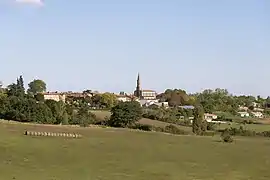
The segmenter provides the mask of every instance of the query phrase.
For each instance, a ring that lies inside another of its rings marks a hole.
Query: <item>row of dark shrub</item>
[[[225,131],[229,132],[230,135],[235,136],[241,136],[256,137],[256,136],[259,137],[270,137],[270,131],[256,132],[256,131],[244,129],[241,125],[239,128],[233,128],[233,127],[222,130],[217,131],[223,133]]]
[[[134,129],[138,129],[144,131],[150,131],[161,132],[175,134],[182,135],[186,135],[190,134],[190,133],[181,129],[174,125],[168,125],[164,127],[159,127],[151,125],[143,124],[136,124],[134,125],[129,127],[129,128]]]
[[[180,135],[189,135],[193,133],[189,131],[186,131],[177,127],[176,125],[168,125],[164,127],[159,127],[151,125],[143,124],[136,124],[134,125],[129,127],[129,128],[134,129],[138,129],[144,131],[149,131],[160,132],[173,134]],[[213,131],[206,131],[201,133],[202,136],[214,136],[216,133]]]

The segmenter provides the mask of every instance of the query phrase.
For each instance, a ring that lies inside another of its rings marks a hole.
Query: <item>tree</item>
[[[174,107],[182,105],[190,105],[192,104],[189,104],[194,102],[194,98],[190,98],[185,91],[180,89],[176,89],[172,90],[173,89],[168,89],[163,93],[162,93],[157,96],[163,102],[168,102],[170,106],[174,106]]]
[[[69,123],[69,116],[67,112],[65,111],[64,115],[63,116],[62,124],[64,125],[68,125]]]
[[[53,100],[46,100],[45,103],[51,110],[52,113],[54,117],[55,121],[51,123],[58,124],[59,124],[63,121],[64,117],[64,113],[66,112],[65,105],[62,101],[57,102]]]
[[[21,75],[18,79],[17,77],[17,82],[15,83],[11,83],[13,84],[8,85],[7,90],[8,88],[7,92],[8,96],[19,96],[21,97],[25,95],[25,91],[23,78]]]
[[[197,105],[194,110],[194,118],[192,126],[192,130],[194,134],[195,133],[197,135],[202,135],[203,131],[205,130],[203,122],[204,111],[202,106],[201,105]]]
[[[91,113],[88,108],[87,106],[84,106],[80,107],[77,113],[73,115],[71,123],[74,124],[78,124],[83,127],[86,127],[90,125],[90,124],[94,124],[96,122],[96,118],[95,114]]]
[[[121,102],[112,108],[111,112],[112,114],[110,119],[108,122],[109,125],[115,127],[127,127],[133,125],[142,117],[142,108],[139,103],[135,101],[130,101],[132,102]]]
[[[17,88],[18,94],[23,95],[25,94],[24,80],[23,79],[22,74],[17,80]]]
[[[37,79],[38,80],[34,80],[28,84],[29,88],[28,91],[27,89],[28,94],[35,95],[38,93],[41,93],[46,91],[46,84],[43,80]]]
[[[111,93],[105,93],[101,94],[100,102],[102,106],[106,107],[107,108],[112,108],[115,104],[116,106],[117,100],[116,95]]]

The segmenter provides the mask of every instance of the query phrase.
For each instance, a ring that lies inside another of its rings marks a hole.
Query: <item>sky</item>
[[[87,89],[116,92],[123,91],[132,93],[135,88],[138,71],[141,77],[141,85],[143,89],[151,89],[161,92],[168,88],[178,88],[183,89],[190,93],[197,92],[210,88],[226,88],[233,94],[259,95],[266,96],[270,95],[270,4],[269,0],[158,0],[75,0],[43,0],[42,4],[35,0],[0,0],[0,81],[7,85],[15,81],[18,75],[23,75],[26,84],[33,79],[41,79],[45,81],[49,91],[82,91]]]

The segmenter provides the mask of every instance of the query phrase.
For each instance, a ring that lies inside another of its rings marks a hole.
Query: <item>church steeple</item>
[[[137,86],[136,86],[139,91],[140,89],[140,76],[138,72],[137,81]]]
[[[138,72],[137,81],[136,90],[134,91],[134,95],[139,98],[141,97],[141,87],[140,76]]]

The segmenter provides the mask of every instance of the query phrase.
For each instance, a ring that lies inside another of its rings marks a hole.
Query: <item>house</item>
[[[260,105],[258,103],[254,102],[252,102],[252,106],[254,107],[258,107]]]
[[[250,116],[248,112],[238,112],[238,114],[242,117],[249,117]]]
[[[157,99],[140,99],[139,102],[141,105],[142,106],[146,106],[147,107],[156,103],[159,103],[159,100]]]
[[[205,113],[204,116],[204,120],[208,121],[206,122],[211,122],[219,117],[216,116],[218,115],[207,113]]]
[[[157,93],[153,90],[141,90],[141,95],[142,99],[152,100],[156,99]]]
[[[45,92],[47,93],[42,93],[44,97],[44,100],[53,100],[58,102],[61,101],[65,102],[66,96],[64,93],[54,92]]]
[[[153,104],[156,105],[159,107],[161,107],[168,108],[169,106],[168,102],[158,102]]]
[[[253,111],[263,112],[264,110],[265,109],[259,108],[254,108]]]
[[[264,117],[262,113],[263,112],[252,112],[252,115],[257,118],[263,118]]]
[[[247,111],[248,109],[248,107],[244,106],[239,106],[239,110],[242,111]]]

